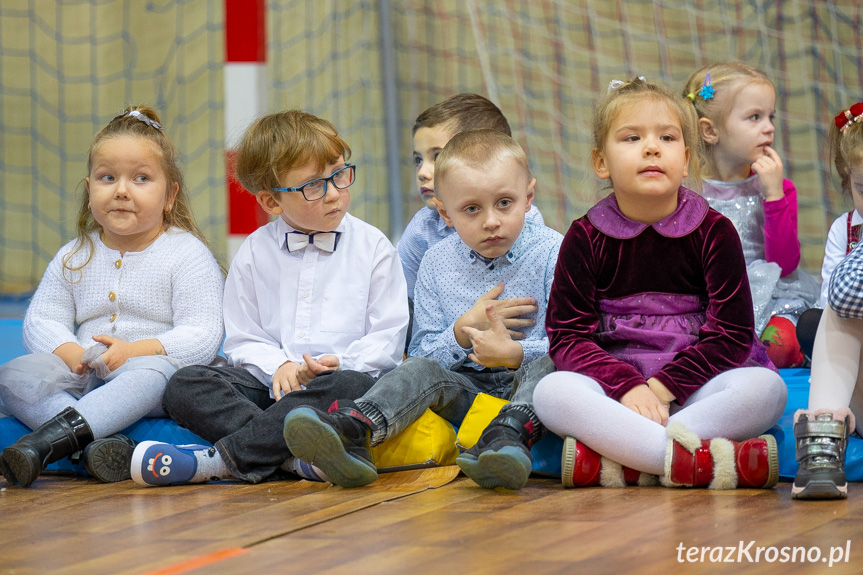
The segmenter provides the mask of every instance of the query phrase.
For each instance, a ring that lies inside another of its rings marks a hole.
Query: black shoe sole
[[[495,450],[488,450],[480,453],[478,457],[468,453],[462,454],[456,459],[456,463],[469,478],[480,486],[487,489],[494,489],[499,487],[511,490],[518,490],[526,485],[531,471],[532,463],[531,459],[521,447],[508,445]]]
[[[131,479],[131,463],[135,445],[116,437],[109,437],[91,442],[84,451],[83,459],[85,468],[90,475],[102,482],[109,483],[117,482]]]
[[[806,485],[799,487],[795,484],[792,485],[792,498],[800,500],[820,500],[843,499],[847,498],[847,483],[838,486],[834,481],[828,480],[809,480]]]
[[[358,487],[367,485],[376,480],[378,475],[373,463],[361,459],[347,452],[341,439],[335,429],[325,422],[310,408],[301,407],[293,410],[286,416],[284,423],[284,438],[289,449],[294,456],[321,469],[331,482],[342,487]]]
[[[33,459],[23,452],[13,447],[6,448],[3,452],[3,473],[8,483],[12,485],[19,485],[22,487],[29,487],[42,471],[41,466],[34,465]]]

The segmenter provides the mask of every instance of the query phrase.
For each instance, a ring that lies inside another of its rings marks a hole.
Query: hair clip
[[[703,86],[699,89],[698,94],[704,100],[709,100],[713,98],[715,93],[715,89],[711,86],[711,74],[707,73],[704,79]],[[691,98],[694,102],[694,94],[690,94]]]
[[[608,91],[610,92],[619,88],[628,83],[620,80],[611,80],[608,86]],[[639,76],[635,79],[646,82],[645,76]]]
[[[837,128],[844,134],[848,129],[852,123],[859,123],[863,122],[863,103],[856,103],[846,110],[837,115],[834,120]]]
[[[144,123],[149,126],[159,130],[164,130],[163,126],[158,122],[138,110],[130,110],[132,111],[125,112],[115,117],[114,120],[121,118],[125,116],[131,116]]]

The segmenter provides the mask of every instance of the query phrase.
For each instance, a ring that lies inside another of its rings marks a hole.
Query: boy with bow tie
[[[306,404],[325,410],[336,398],[360,396],[381,376],[401,362],[408,322],[406,284],[396,249],[381,231],[347,213],[357,167],[347,162],[352,151],[329,122],[296,110],[263,116],[249,128],[238,150],[236,172],[239,181],[275,219],[249,236],[233,259],[227,279],[224,300],[226,338],[223,349],[230,367],[194,366],[179,370],[169,383],[164,396],[164,410],[182,425],[214,444],[213,448],[145,442],[138,446],[132,465],[133,479],[144,485],[164,485],[232,477],[256,484],[281,469],[307,473],[309,469],[292,458],[282,436],[283,419],[291,408]]]

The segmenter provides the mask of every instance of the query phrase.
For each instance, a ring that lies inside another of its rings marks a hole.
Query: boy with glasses
[[[329,122],[296,110],[263,116],[249,128],[238,150],[236,174],[244,188],[255,194],[262,208],[278,218],[250,235],[235,256],[226,281],[224,308],[226,337],[223,349],[230,367],[192,366],[179,370],[168,384],[163,401],[165,411],[176,421],[215,445],[211,447],[144,442],[137,447],[132,460],[132,479],[143,485],[166,485],[232,477],[255,484],[283,469],[314,479],[314,470],[291,457],[282,436],[283,419],[290,409],[304,404],[325,410],[336,398],[360,396],[383,374],[395,368],[401,361],[408,321],[405,279],[394,247],[382,232],[347,213],[356,167],[348,162],[351,150]]]

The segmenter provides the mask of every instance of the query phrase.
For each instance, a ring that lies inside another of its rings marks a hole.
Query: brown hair
[[[760,70],[747,64],[739,62],[723,62],[704,66],[692,74],[686,82],[682,93],[692,104],[699,118],[707,118],[715,124],[720,126],[724,124],[732,108],[737,95],[744,87],[754,82],[763,82],[775,89],[769,78]],[[705,142],[700,142],[696,148],[704,166],[713,166],[712,146],[707,146]],[[699,93],[704,84],[707,74],[710,74],[710,84],[713,89],[713,96],[706,99]]]
[[[468,130],[491,129],[511,136],[511,129],[505,117],[499,108],[485,97],[470,93],[462,93],[450,97],[432,106],[421,113],[417,118],[413,127],[412,134],[416,133],[418,129],[425,127],[429,128],[439,126],[455,134]]]
[[[240,144],[236,158],[235,170],[236,178],[245,189],[253,194],[279,186],[281,177],[287,172],[314,162],[319,170],[343,157],[345,161],[351,156],[351,149],[331,123],[315,116],[299,110],[288,110],[259,117],[247,130]]]
[[[842,191],[853,197],[850,179],[850,174],[852,167],[863,168],[863,122],[855,121],[849,121],[842,132],[832,120],[829,132],[829,148],[834,167],[840,179]]]
[[[664,102],[678,115],[685,146],[690,149],[688,171],[688,179],[697,187],[700,181],[700,165],[698,154],[691,152],[698,147],[697,117],[688,99],[678,97],[665,85],[638,77],[611,88],[596,104],[593,117],[593,136],[594,144],[593,155],[605,151],[604,147],[612,123],[622,108],[628,105],[637,105],[646,101]]]
[[[447,144],[438,156],[435,162],[435,193],[438,194],[441,184],[453,169],[461,166],[465,166],[479,170],[485,169],[492,163],[509,159],[515,160],[519,165],[523,167],[529,179],[532,177],[528,165],[526,154],[520,145],[508,135],[493,129],[482,129],[462,132],[455,135]]]
[[[94,154],[98,148],[113,139],[124,137],[137,137],[149,140],[158,154],[168,185],[166,193],[177,183],[178,191],[171,210],[163,214],[163,228],[176,227],[191,233],[206,244],[205,240],[194,219],[186,192],[182,172],[178,164],[177,153],[173,144],[165,133],[158,115],[150,106],[128,106],[122,114],[114,118],[96,134],[88,151],[87,166],[87,173],[90,174]],[[95,219],[90,208],[89,192],[85,190],[78,210],[77,227],[77,242],[73,250],[63,258],[63,270],[78,271],[88,264],[92,258],[94,247],[90,234],[101,230],[101,226]],[[87,249],[87,258],[80,266],[70,266],[71,258],[83,249]]]

